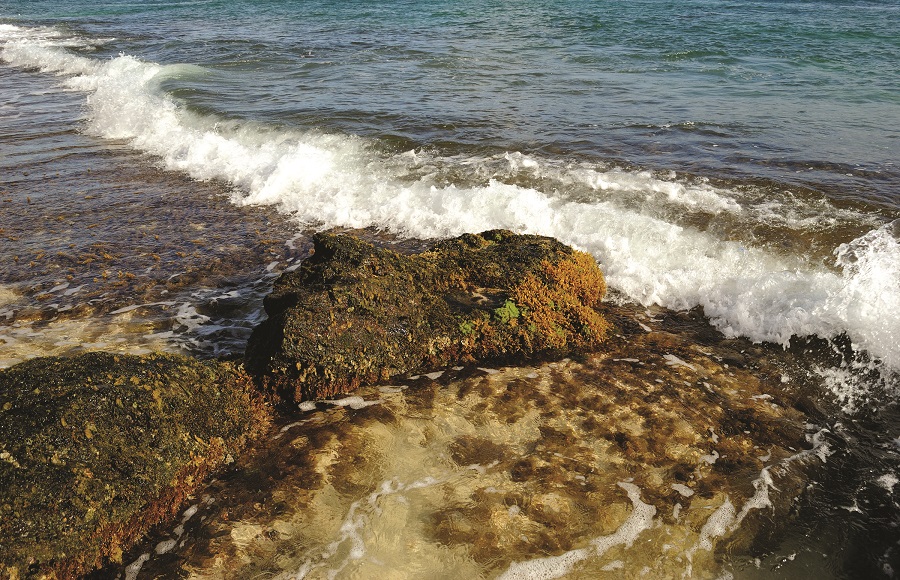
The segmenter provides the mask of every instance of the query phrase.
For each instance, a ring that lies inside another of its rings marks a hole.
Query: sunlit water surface
[[[688,340],[738,340],[741,366],[753,369],[773,365],[785,372],[777,390],[806,414],[801,434],[827,433],[828,455],[803,466],[805,485],[779,495],[791,509],[730,556],[724,537],[702,570],[739,577],[892,577],[900,567],[900,513],[894,489],[900,475],[896,369],[900,368],[900,170],[897,165],[900,139],[900,10],[896,2],[542,2],[469,4],[256,2],[74,3],[0,1],[0,324],[0,366],[27,358],[97,349],[137,352],[171,349],[207,357],[240,355],[273,279],[308,256],[311,231],[336,227],[406,252],[421,249],[432,239],[498,227],[555,237],[593,253],[608,277],[612,304],[649,329],[670,319],[665,331]],[[510,544],[492,556],[468,535],[448,536],[428,513],[449,513],[465,494],[491,486],[510,466],[468,470],[450,457],[413,476],[408,468],[425,454],[485,427],[470,414],[435,444],[403,446],[395,473],[376,471],[320,515],[333,526],[346,521],[356,500],[366,522],[386,502],[416,506],[411,520],[389,520],[365,539],[366,553],[412,575],[417,565],[499,576],[517,562],[567,554],[560,575],[638,573],[664,550],[631,561],[621,541],[605,560],[592,540],[646,527],[648,486],[638,475],[605,483],[621,509],[580,534],[564,534],[568,519],[540,542]],[[323,529],[320,544],[290,531],[249,560],[269,573],[354,576],[372,571],[341,564],[353,548],[328,549],[341,532]],[[182,548],[147,560],[144,572],[165,576],[184,563],[222,523],[217,520]],[[313,414],[328,425],[373,412],[371,436],[410,425],[394,418],[378,428],[376,406]],[[525,367],[481,378],[496,388],[536,388],[525,375],[557,372]],[[399,521],[413,521],[429,547],[401,567],[399,555],[414,541],[399,533]],[[695,524],[664,569],[684,576]],[[269,494],[260,501],[258,529],[269,531],[277,508]],[[251,512],[239,471],[230,478],[235,509]],[[582,370],[571,379],[574,389],[603,388],[603,381]],[[263,450],[242,469],[251,474],[270,466]],[[235,578],[247,563],[222,547]],[[510,457],[528,456],[527,438],[510,444]],[[603,437],[587,428],[577,439],[595,446]],[[471,509],[498,507],[479,494]],[[441,397],[462,388],[445,377]],[[285,485],[302,488],[304,480],[286,472]],[[523,485],[546,486],[553,482],[536,475]],[[517,518],[512,502],[498,518]]]

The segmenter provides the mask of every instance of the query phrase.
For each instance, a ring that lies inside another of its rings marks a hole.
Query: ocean
[[[900,558],[900,347],[900,1],[699,0],[447,2],[149,1],[0,1],[0,366],[37,356],[101,349],[138,353],[165,349],[207,357],[240,355],[274,278],[307,257],[311,232],[334,228],[410,252],[436,239],[497,228],[555,237],[595,256],[607,276],[611,303],[696,313],[722,335],[774,347],[805,370],[783,380],[811,385],[833,448],[818,481],[824,490],[797,502],[795,522],[760,550],[756,563],[772,577],[894,577]]]

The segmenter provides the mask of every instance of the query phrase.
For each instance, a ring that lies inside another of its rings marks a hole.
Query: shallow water
[[[671,325],[642,314],[623,316],[626,335],[611,340],[608,351],[585,359],[518,368],[459,367],[357,392],[337,400],[301,404],[299,411],[281,420],[263,445],[230,473],[196,495],[193,519],[167,526],[125,557],[125,565],[140,561],[147,577],[238,578],[258,575],[281,578],[383,577],[402,578],[588,578],[655,577],[721,577],[747,566],[772,567],[755,559],[770,546],[757,532],[776,533],[794,501],[804,496],[808,472],[817,473],[832,459],[833,436],[796,407],[799,394],[784,392],[777,355],[762,353],[752,370],[736,366],[745,343],[712,338],[701,346],[665,330]],[[804,549],[820,549],[820,540],[811,540]],[[635,321],[645,320],[652,328],[647,332]]]
[[[828,429],[833,456],[810,475],[809,489],[793,502],[793,516],[725,568],[737,577],[891,577],[900,566],[899,508],[893,494],[900,456],[896,369],[900,368],[900,248],[898,191],[900,8],[896,2],[651,2],[483,4],[383,3],[325,7],[306,2],[191,2],[74,4],[0,1],[0,365],[35,356],[101,348],[132,352],[163,348],[210,356],[239,356],[273,279],[309,254],[308,233],[335,226],[408,252],[423,248],[429,239],[498,227],[555,236],[596,256],[613,290],[610,302],[668,323],[668,331],[695,341],[716,335],[764,343],[740,359],[752,368],[774,353],[783,358],[785,393],[802,392],[817,427]]]

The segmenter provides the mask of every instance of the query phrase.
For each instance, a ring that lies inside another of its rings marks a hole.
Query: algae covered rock
[[[391,376],[464,362],[561,356],[574,350],[593,348],[602,342],[609,326],[597,309],[606,290],[603,276],[592,257],[549,238],[497,230],[440,242],[424,253],[409,256],[376,247],[347,235],[319,234],[314,239],[314,254],[296,271],[281,275],[264,304],[269,318],[253,332],[246,354],[248,369],[262,376],[267,387],[292,400],[319,398],[351,390],[362,384],[386,380]]]
[[[119,560],[123,551],[154,524],[170,516],[208,474],[226,463],[270,422],[269,411],[254,392],[250,378],[231,364],[200,362],[167,353],[142,356],[90,353],[72,358],[49,357],[27,361],[0,372],[0,578],[75,577],[100,565],[106,559]]]
[[[188,569],[193,577],[242,580],[249,578],[551,578],[607,580],[704,579],[772,575],[772,568],[756,569],[755,558],[776,546],[810,483],[819,478],[829,453],[830,435],[796,407],[798,399],[782,387],[780,366],[787,358],[774,349],[751,365],[737,366],[731,357],[754,347],[744,340],[700,344],[668,331],[686,321],[640,316],[629,320],[612,305],[607,312],[622,336],[583,357],[520,367],[447,369],[442,375],[397,378],[392,384],[360,388],[353,396],[306,406],[303,414],[283,418],[276,435],[261,444],[239,473],[213,482],[201,492],[217,500],[200,508],[184,541],[163,557],[153,556],[153,546],[176,538],[165,530],[126,557],[126,563],[150,552],[142,572],[149,578],[171,578]]]

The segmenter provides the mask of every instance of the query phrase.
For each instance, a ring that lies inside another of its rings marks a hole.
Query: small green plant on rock
[[[495,317],[503,324],[507,324],[520,316],[521,312],[513,301],[507,299],[501,307],[495,309],[494,312]]]

